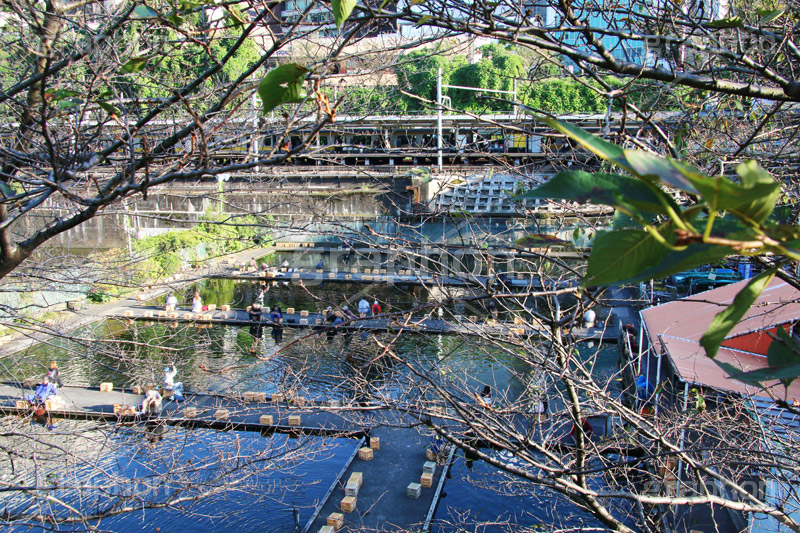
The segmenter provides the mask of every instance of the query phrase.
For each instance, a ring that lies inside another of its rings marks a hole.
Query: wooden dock
[[[526,337],[547,335],[547,332],[522,324],[517,324],[481,319],[475,316],[469,317],[458,316],[451,320],[426,317],[410,318],[402,312],[373,316],[357,317],[336,325],[326,322],[324,314],[288,309],[283,312],[281,327],[292,328],[310,328],[321,333],[389,332],[431,335],[449,335]],[[200,326],[217,324],[222,325],[247,326],[260,324],[265,328],[270,328],[275,325],[268,319],[266,307],[259,322],[250,321],[247,310],[238,309],[214,310],[198,313],[186,311],[169,311],[153,306],[132,306],[127,308],[121,308],[108,317],[113,319],[177,323],[191,323]],[[617,327],[605,328],[573,328],[571,332],[577,339],[616,342],[619,336]]]
[[[356,406],[321,405],[310,400],[296,399],[288,401],[281,395],[262,394],[254,398],[188,393],[184,402],[164,401],[161,416],[119,416],[114,413],[114,405],[140,406],[145,396],[135,393],[130,389],[115,389],[110,392],[101,392],[99,387],[76,387],[67,386],[59,388],[59,395],[64,401],[63,406],[51,410],[51,417],[58,418],[104,420],[110,422],[130,422],[145,421],[192,428],[208,428],[220,430],[252,431],[266,433],[278,432],[282,433],[351,438],[365,436],[370,419],[365,419],[360,413],[363,409]],[[0,385],[0,412],[6,415],[31,415],[28,406],[18,406],[16,402],[33,392],[33,388],[18,384],[5,383]]]

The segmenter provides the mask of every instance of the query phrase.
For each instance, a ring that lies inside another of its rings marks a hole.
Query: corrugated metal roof
[[[699,342],[715,315],[728,306],[747,281],[743,281],[644,310],[642,314],[651,345],[656,347],[657,352],[666,354],[679,377],[686,382],[739,393],[767,397],[771,394],[782,399],[786,393],[781,383],[773,383],[768,392],[731,379],[714,361],[707,357]],[[742,320],[732,330],[726,339],[773,327],[800,319],[800,291],[780,279],[773,279]],[[767,366],[766,358],[757,354],[721,347],[716,358],[744,370],[753,370]],[[800,379],[788,389],[788,396],[800,398]]]

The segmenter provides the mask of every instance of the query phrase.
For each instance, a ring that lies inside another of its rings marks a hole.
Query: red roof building
[[[711,359],[707,357],[699,342],[715,315],[725,309],[747,282],[746,280],[643,310],[641,314],[644,331],[657,359],[667,359],[675,376],[684,383],[754,396],[779,398],[800,398],[800,380],[794,381],[787,391],[779,382],[765,383],[766,391],[733,379]],[[780,279],[774,278],[740,322],[733,328],[723,342],[716,357],[718,361],[731,364],[746,371],[768,367],[766,355],[778,326],[790,331],[795,323],[800,322],[800,291]],[[641,370],[654,379],[653,371]]]

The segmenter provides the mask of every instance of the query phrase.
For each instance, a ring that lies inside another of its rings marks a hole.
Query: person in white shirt
[[[141,413],[144,415],[160,415],[162,407],[162,397],[157,390],[151,388],[146,394],[142,404]]]
[[[358,306],[358,310],[360,314],[368,315],[370,311],[370,306],[369,302],[365,299],[363,298],[359,301]]]
[[[198,313],[202,312],[202,306],[203,308],[202,300],[200,296],[199,292],[195,292],[194,297],[192,303],[192,312],[194,313]]]
[[[166,391],[172,391],[173,398],[177,401],[183,401],[183,386],[182,382],[175,382],[174,379],[177,373],[174,363],[170,366],[165,367],[163,384]]]
[[[166,309],[167,311],[171,311],[176,309],[178,304],[178,300],[174,293],[172,292],[171,291],[167,297],[165,305],[166,305]]]

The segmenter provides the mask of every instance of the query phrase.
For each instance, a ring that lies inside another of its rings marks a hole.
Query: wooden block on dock
[[[478,317],[474,315],[470,315],[469,317],[469,321],[474,323],[477,322],[478,322]]]
[[[104,383],[100,383],[100,392],[112,392],[113,390],[113,383],[111,382],[102,382]]]
[[[429,461],[435,461],[437,460],[437,456],[433,451],[432,449],[428,448],[426,448],[426,459]]]
[[[373,451],[371,448],[367,447],[363,447],[359,449],[358,453],[359,459],[367,461],[373,459]]]
[[[345,274],[345,279],[348,280],[352,280],[352,275],[350,274]]]
[[[15,404],[17,409],[27,409],[30,407],[30,403],[26,400],[16,400],[16,404]]]
[[[316,273],[323,273],[323,269],[316,269]]]
[[[348,480],[348,483],[354,482],[358,484],[359,488],[360,488],[363,483],[363,473],[361,472],[352,472]]]
[[[138,395],[142,395],[146,393],[145,388],[139,385],[133,385],[131,388],[132,393]]]
[[[266,393],[262,392],[246,392],[242,395],[245,402],[266,402]]]
[[[380,438],[378,437],[371,437],[369,443],[369,447],[374,450],[380,450]]]
[[[322,323],[322,318],[316,318],[315,320],[315,324],[317,325],[321,325]]]
[[[173,311],[168,314],[168,317],[172,319],[178,318],[178,313]]]
[[[126,317],[130,317],[134,315],[133,314],[132,311],[128,310],[127,309],[124,313],[125,318]]]
[[[365,274],[371,274],[371,269],[367,268],[365,268],[363,272]]]
[[[192,313],[185,313],[183,317],[186,320],[190,320],[194,319],[194,314]]]
[[[273,425],[273,416],[271,415],[261,415],[259,421],[260,424],[265,425],[269,425],[269,426]]]
[[[208,311],[215,311],[217,307],[216,304],[209,304],[207,307]]]
[[[380,274],[382,275],[386,275],[387,273],[387,269],[380,269]]]
[[[371,275],[367,275],[365,274],[364,276],[363,274],[361,279],[367,281],[371,281],[373,280],[373,276]]]
[[[227,312],[230,311],[230,305],[226,304],[221,306],[221,311]]]
[[[357,498],[360,487],[357,482],[348,482],[345,487],[345,496],[351,496]]]
[[[356,268],[351,268],[350,273],[352,274],[356,274],[358,273],[358,269]]]
[[[335,530],[332,526],[324,525],[326,526],[322,526],[319,530],[319,533],[333,533],[336,531]]]
[[[292,273],[291,279],[300,279],[300,274],[298,273]]]
[[[309,315],[309,311],[305,310],[301,310],[300,312],[300,316],[303,317],[308,317]]]
[[[407,488],[406,494],[408,498],[414,499],[418,499],[421,494],[421,488],[422,488],[420,483],[410,483]]]
[[[119,417],[130,416],[134,416],[135,414],[133,407],[128,405],[122,404],[113,404],[113,411],[115,415]]]
[[[346,496],[346,497],[342,499],[340,506],[342,511],[345,513],[350,513],[356,510],[357,499],[353,497]]]
[[[289,426],[295,427],[299,427],[301,424],[301,416],[299,415],[290,415],[288,420]]]
[[[228,420],[230,415],[230,414],[229,410],[225,409],[219,409],[215,412],[215,416],[214,414],[216,420]]]
[[[148,310],[144,312],[144,316],[147,318],[152,318],[153,316],[153,312],[152,310]]]
[[[335,279],[336,277],[336,273],[332,272],[329,272],[328,274],[328,278],[331,279]]]
[[[327,518],[326,525],[333,527],[335,532],[343,527],[344,523],[344,518],[342,513],[331,513]]]
[[[423,464],[423,472],[426,473],[434,474],[436,470],[437,463],[434,461],[428,461]]]
[[[186,407],[183,411],[183,417],[186,418],[194,418],[198,416],[198,409],[195,407]]]
[[[165,318],[167,316],[167,312],[165,311],[158,311],[158,317],[163,318]]]
[[[433,479],[433,474],[431,473],[423,473],[421,476],[420,481],[420,485],[424,488],[428,488],[432,487]]]
[[[367,314],[365,313],[359,313],[359,316],[362,318],[366,318]]]
[[[299,321],[299,325],[306,325],[306,327],[309,323],[307,318],[301,318]]]
[[[271,400],[274,402],[283,402],[284,400],[284,395],[280,393],[273,393],[271,396]]]

